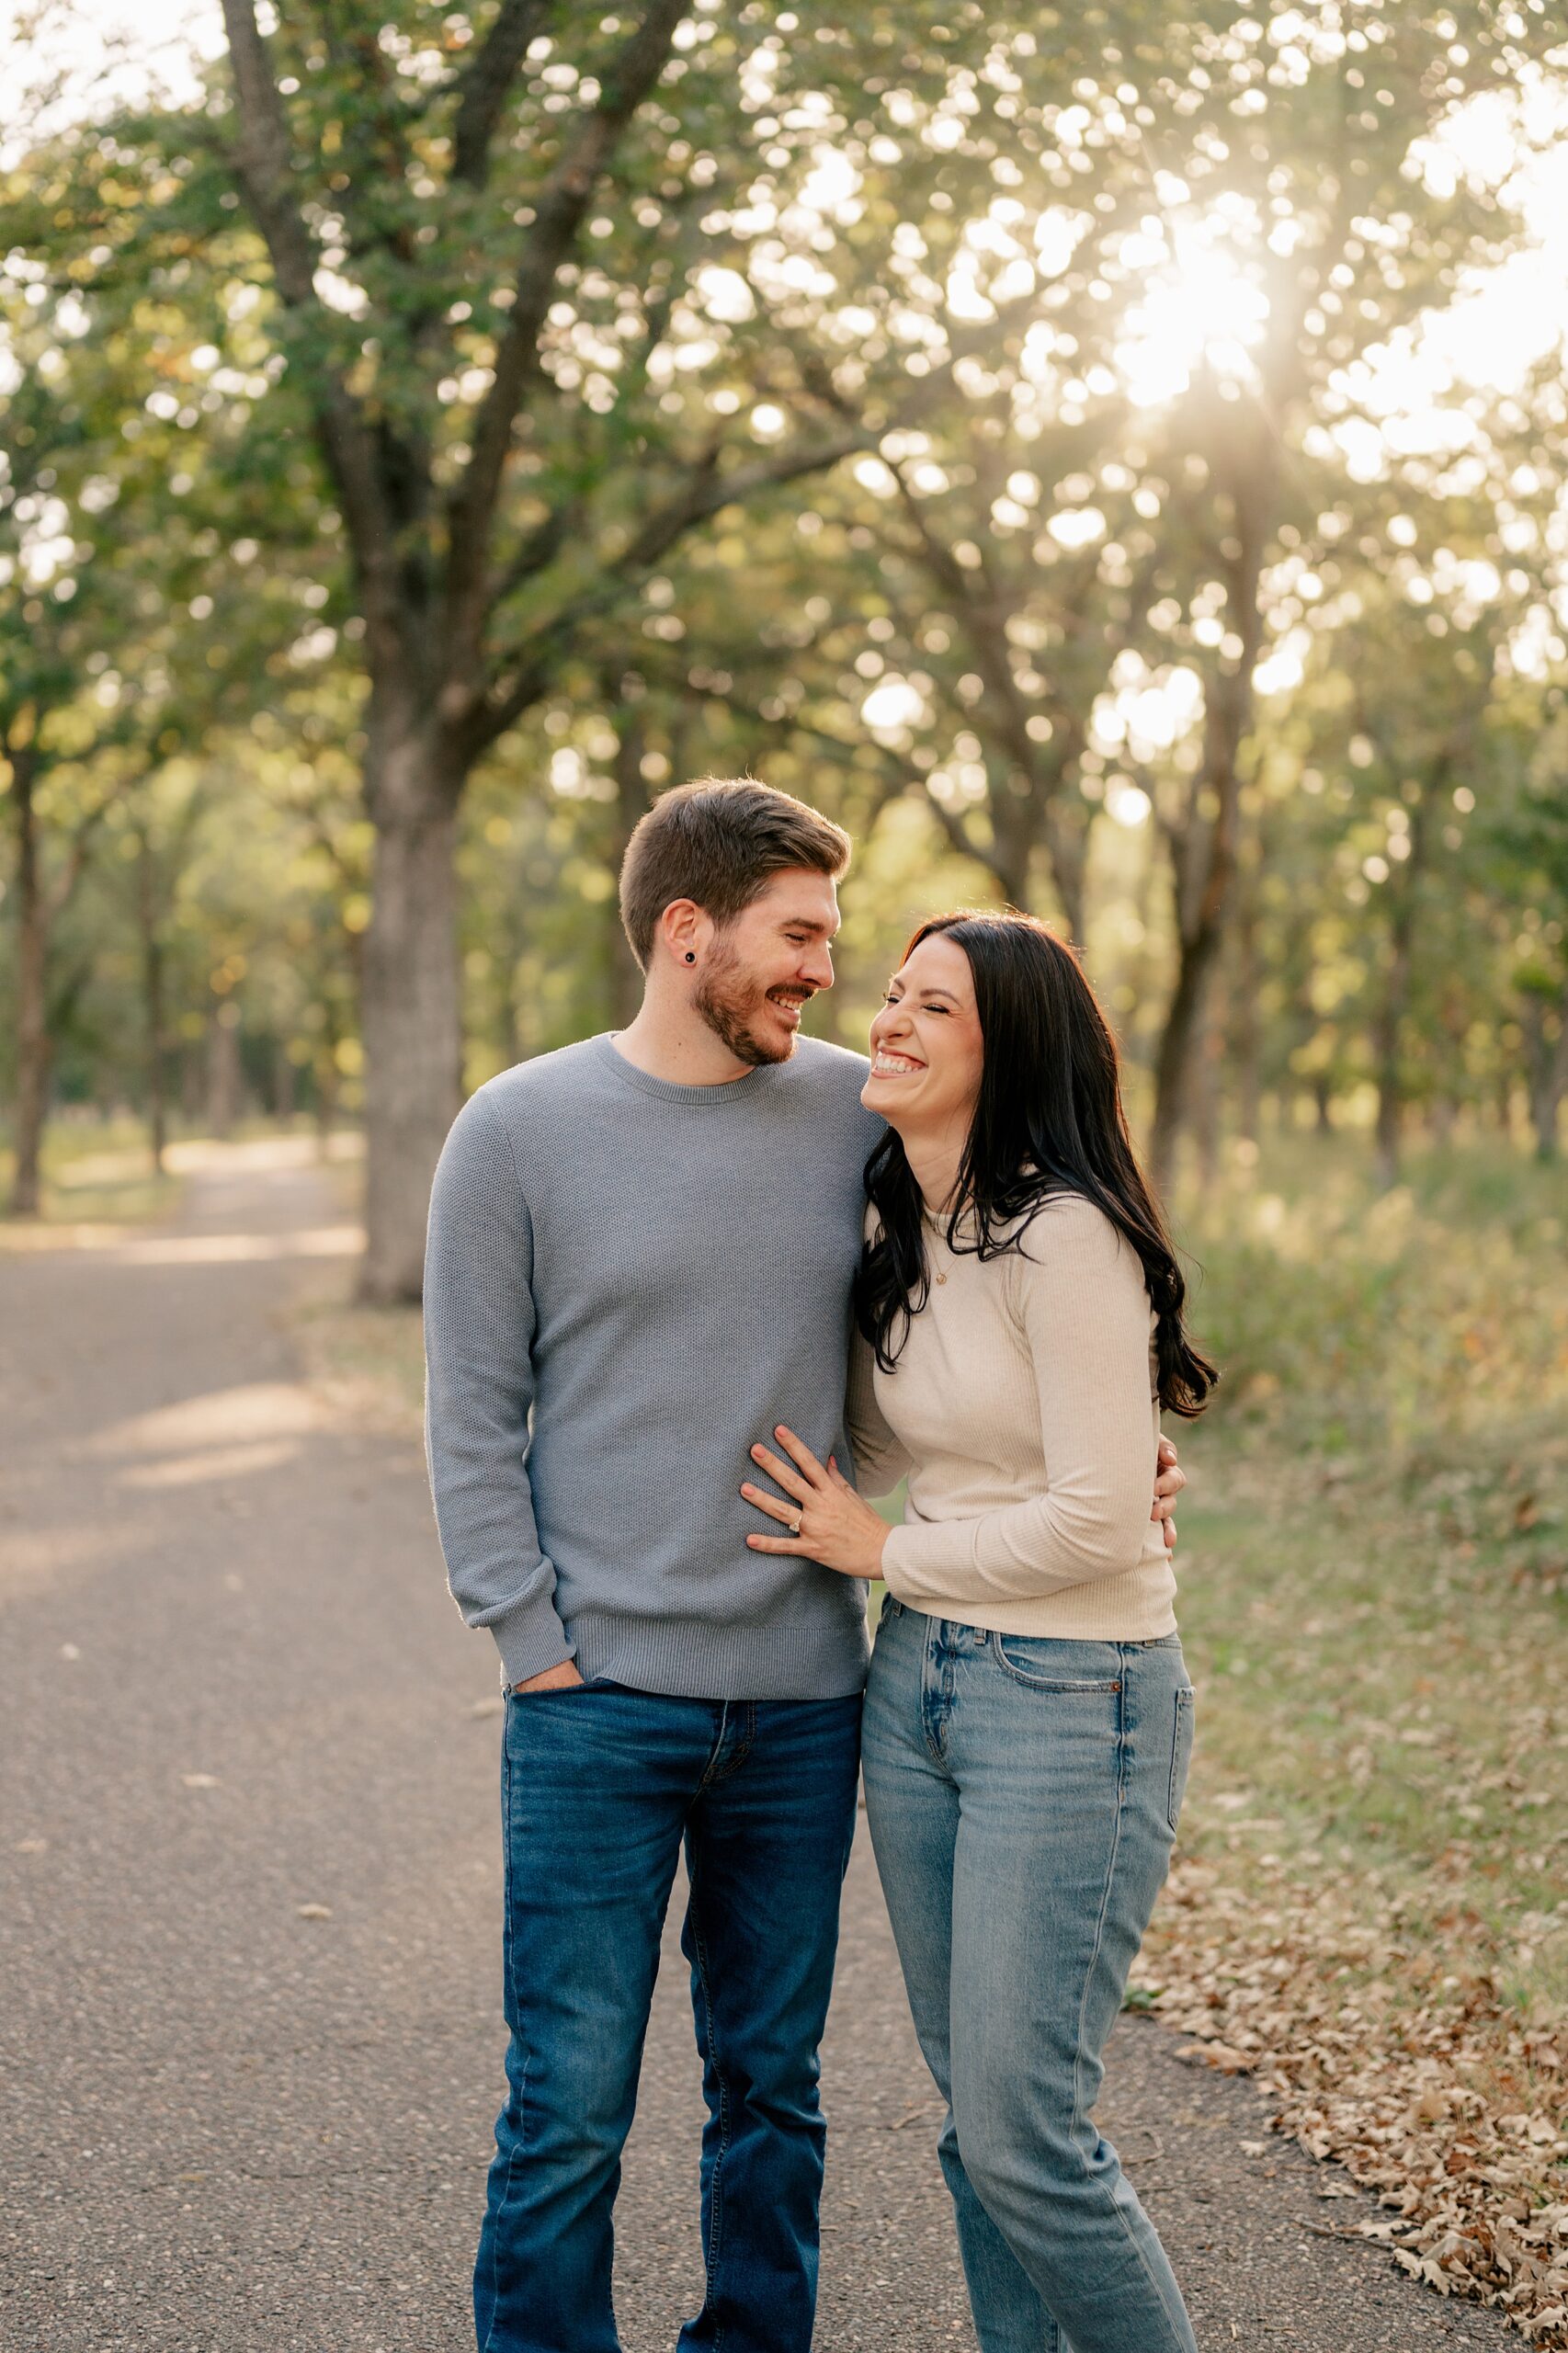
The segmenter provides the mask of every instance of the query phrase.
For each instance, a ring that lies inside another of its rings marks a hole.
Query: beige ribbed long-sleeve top
[[[873,1367],[869,1347],[858,1342],[851,1394],[858,1483],[867,1494],[886,1493],[908,1472],[906,1515],[886,1542],[882,1575],[894,1597],[922,1613],[1017,1635],[1138,1642],[1175,1631],[1175,1582],[1160,1529],[1150,1518],[1159,1431],[1152,1340],[1153,1318],[1139,1257],[1100,1210],[1080,1196],[1051,1199],[1028,1220],[1020,1250],[985,1260],[948,1247],[945,1223],[926,1222],[930,1291],[890,1375]]]

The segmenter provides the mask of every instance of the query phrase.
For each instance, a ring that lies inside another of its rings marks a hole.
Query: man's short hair
[[[848,866],[852,843],[844,830],[793,796],[752,779],[703,779],[666,791],[640,821],[631,836],[620,871],[619,900],[623,926],[640,967],[648,969],[659,919],[671,903],[688,898],[722,927],[758,897],[777,872],[804,868],[837,880]]]

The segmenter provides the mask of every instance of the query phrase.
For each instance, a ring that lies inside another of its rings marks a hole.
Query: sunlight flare
[[[1155,407],[1182,395],[1201,369],[1223,384],[1247,384],[1256,380],[1256,350],[1267,329],[1270,309],[1264,289],[1241,265],[1231,241],[1231,224],[1216,216],[1167,225],[1149,222],[1122,244],[1123,263],[1150,269],[1143,294],[1127,312],[1124,334],[1114,351],[1131,401],[1138,407]]]

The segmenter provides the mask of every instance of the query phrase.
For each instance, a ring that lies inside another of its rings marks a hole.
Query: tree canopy
[[[1551,1151],[1568,1065],[1562,781],[1563,392],[1546,346],[1503,381],[1440,335],[1530,241],[1527,163],[1568,111],[1568,74],[1543,8],[1496,5],[1052,9],[743,7],[651,0],[619,17],[513,0],[475,7],[224,4],[227,46],[196,102],[96,110],[12,152],[0,303],[0,741],[7,826],[19,1207],[50,1092],[156,1097],[197,1083],[364,1108],[370,1161],[369,1289],[414,1288],[428,1168],[464,1085],[510,1058],[625,1017],[636,983],[614,922],[615,863],[649,796],[678,775],[748,768],[819,801],[857,830],[841,989],[821,1016],[850,1038],[903,925],[937,896],[999,898],[1048,912],[1078,939],[1126,1037],[1158,1165],[1273,1117],[1365,1118],[1391,1177],[1406,1117],[1527,1116]]]

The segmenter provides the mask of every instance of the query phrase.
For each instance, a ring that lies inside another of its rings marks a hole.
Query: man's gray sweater
[[[722,1699],[830,1698],[859,1689],[868,1662],[864,1586],[810,1562],[749,1552],[744,1537],[769,1525],[739,1494],[752,1444],[783,1423],[849,1470],[845,1409],[851,1283],[861,1248],[864,1163],[883,1125],[859,1104],[865,1062],[823,1041],[801,1040],[793,1058],[721,1086],[679,1086],[636,1070],[601,1036],[508,1070],[478,1091],[456,1120],[432,1190],[425,1294],[428,1463],[451,1590],[467,1621],[494,1634],[506,1683],[518,1683],[574,1655],[580,1672],[652,1692]]]

